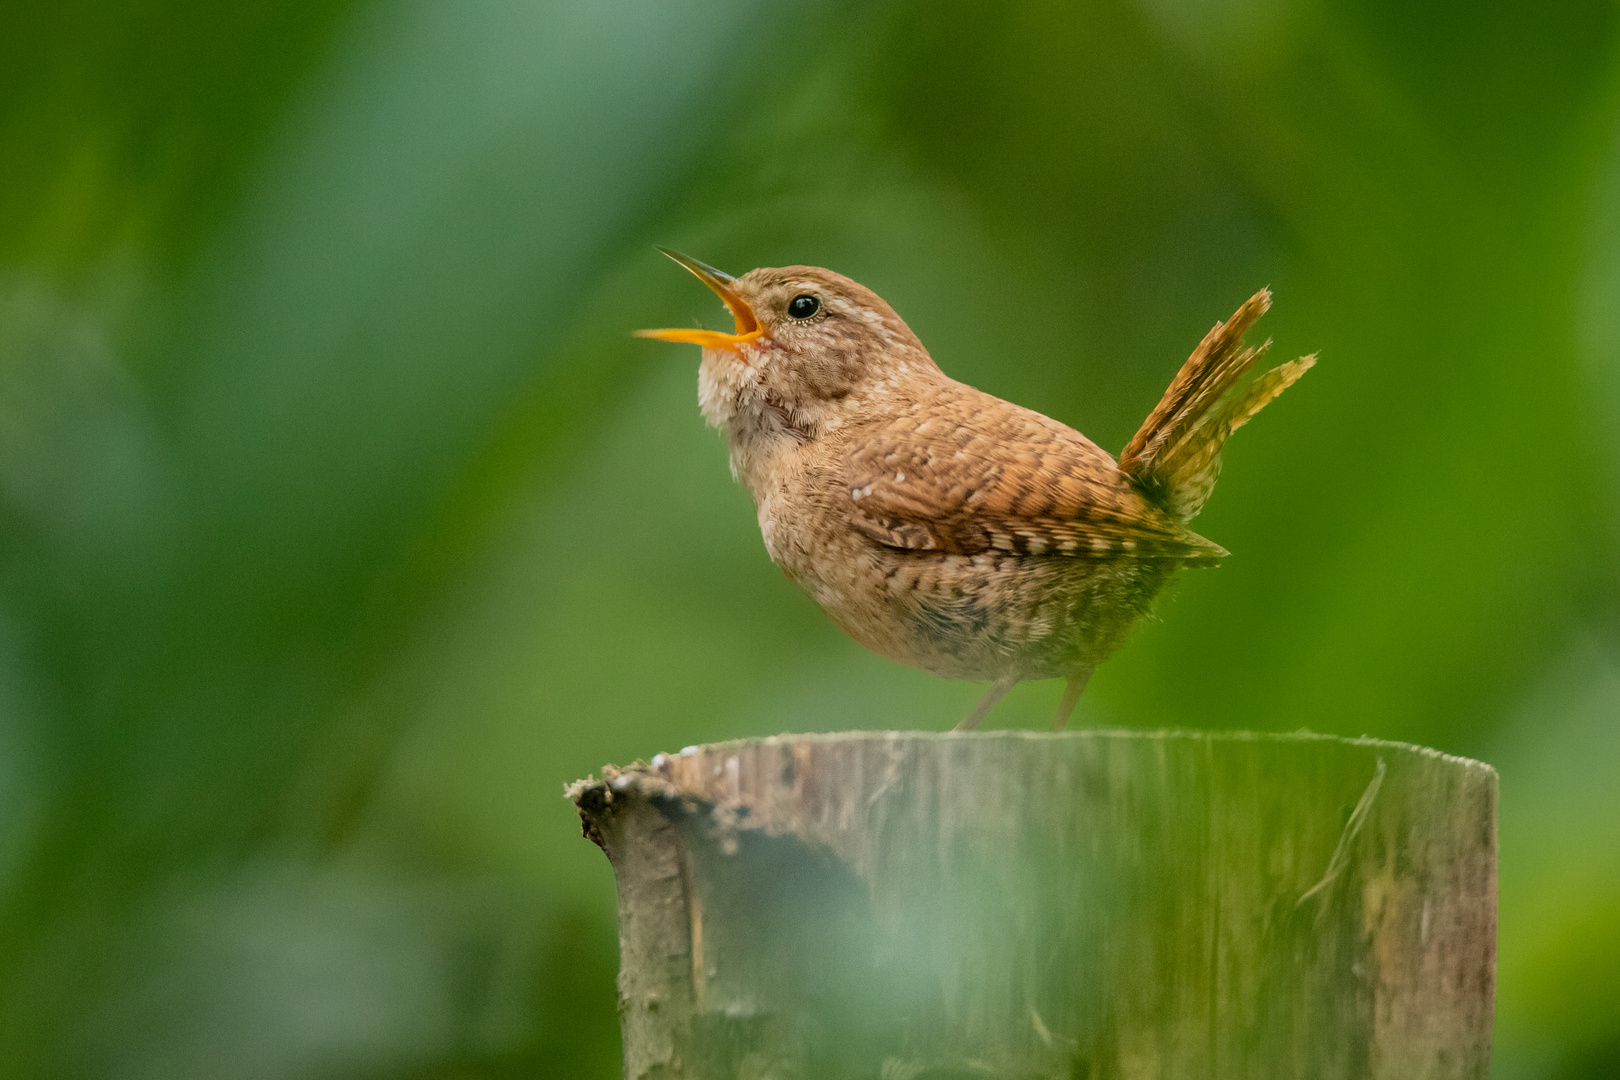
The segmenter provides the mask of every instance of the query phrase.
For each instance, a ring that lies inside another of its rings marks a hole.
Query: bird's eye
[[[820,301],[812,294],[800,294],[792,299],[788,306],[788,313],[790,317],[799,320],[804,320],[812,317],[820,310]]]

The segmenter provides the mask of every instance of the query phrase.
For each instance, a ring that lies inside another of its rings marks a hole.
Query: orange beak
[[[763,331],[752,309],[732,288],[735,278],[713,267],[669,249],[659,247],[660,251],[690,271],[713,290],[723,301],[733,314],[736,327],[734,334],[698,329],[656,329],[635,331],[636,336],[668,341],[698,344],[707,349],[723,349],[735,351],[742,345],[763,337]]]

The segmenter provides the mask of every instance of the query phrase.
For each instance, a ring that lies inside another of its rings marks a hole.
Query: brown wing
[[[1134,489],[1108,454],[1075,431],[1044,416],[959,384],[946,384],[936,398],[861,430],[851,440],[845,468],[851,523],[879,543],[902,549],[968,554],[990,551],[1093,557],[1122,553],[1195,559],[1219,558],[1225,550],[1178,525]]]

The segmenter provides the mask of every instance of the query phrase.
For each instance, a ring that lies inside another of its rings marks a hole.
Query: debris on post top
[[[620,1000],[628,1080],[1054,1078],[1484,1078],[1488,1071],[1494,988],[1496,774],[1486,765],[1403,744],[1327,737],[1086,731],[1060,734],[857,733],[773,738],[693,748],[569,787],[590,837],[607,852],[617,879],[621,936]]]

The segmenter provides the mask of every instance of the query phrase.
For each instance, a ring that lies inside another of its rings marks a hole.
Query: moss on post
[[[608,852],[619,887],[626,1076],[632,1080],[1063,1078],[1289,1077],[1418,1080],[1487,1075],[1494,985],[1496,774],[1487,766],[1402,744],[1323,737],[1081,731],[1061,734],[858,733],[774,738],[701,747],[571,786],[588,834]]]

